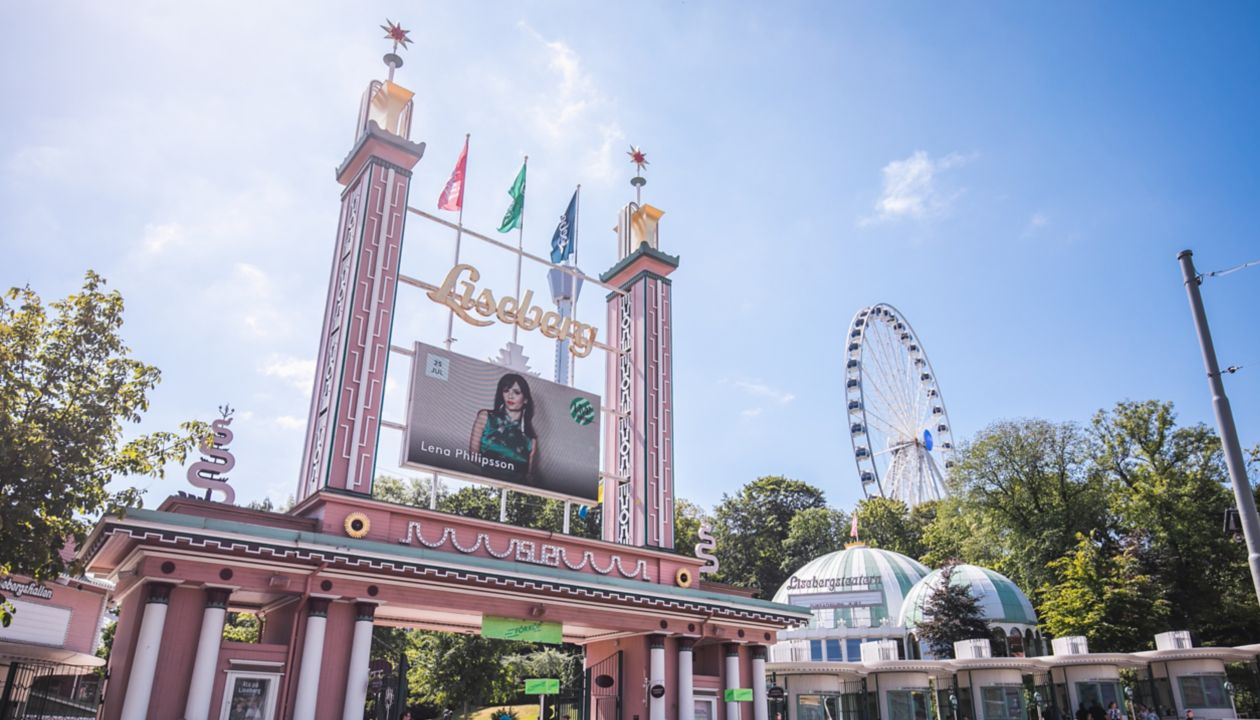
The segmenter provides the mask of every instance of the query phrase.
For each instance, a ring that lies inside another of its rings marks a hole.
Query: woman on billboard
[[[527,381],[520,374],[508,373],[499,379],[492,409],[479,411],[475,420],[470,440],[470,452],[509,462],[516,472],[523,474],[528,479],[532,479],[536,466],[539,442],[532,423],[534,410],[531,392]]]

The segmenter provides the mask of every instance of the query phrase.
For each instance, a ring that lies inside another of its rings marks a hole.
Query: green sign
[[[560,689],[560,683],[559,679],[553,678],[535,678],[525,680],[525,694],[532,695],[541,695],[558,694]]]
[[[562,644],[562,623],[489,616],[482,616],[482,636],[488,638],[556,644]]]
[[[727,702],[749,702],[753,700],[753,693],[751,688],[731,688],[724,691],[724,700]]]

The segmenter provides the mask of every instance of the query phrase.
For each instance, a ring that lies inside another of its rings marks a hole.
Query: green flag
[[[505,213],[501,225],[498,230],[505,233],[520,226],[522,221],[525,198],[526,174],[527,165],[523,164],[521,169],[508,192],[513,199],[512,204]]]

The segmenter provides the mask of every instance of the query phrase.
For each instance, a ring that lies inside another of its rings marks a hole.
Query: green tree
[[[821,490],[807,483],[778,476],[768,476],[759,478],[743,486],[735,497],[724,494],[714,513],[715,522],[714,535],[717,545],[715,551],[720,567],[717,579],[739,586],[760,588],[764,597],[770,597],[788,576],[781,566],[783,543],[787,538],[792,518],[799,512],[808,508],[826,506],[824,494]]]
[[[919,639],[927,642],[933,656],[942,659],[952,659],[954,655],[954,643],[963,640],[991,637],[976,598],[972,595],[969,583],[952,583],[955,565],[950,564],[941,569],[939,584],[933,589],[924,605],[923,618],[913,630]]]
[[[1027,419],[996,422],[983,430],[963,448],[949,480],[959,504],[938,508],[938,523],[948,527],[925,530],[925,535],[936,543],[952,532],[961,561],[988,566],[1006,575],[1036,598],[1035,591],[1055,580],[1047,565],[1075,547],[1077,534],[1109,527],[1104,481],[1090,459],[1090,439],[1076,424]]]
[[[582,671],[582,655],[580,649],[570,646],[546,647],[526,653],[508,655],[503,660],[506,685],[516,690],[520,690],[526,678],[555,678],[560,680],[562,692],[573,691],[579,687],[579,681]]]
[[[702,507],[683,498],[675,498],[675,551],[685,555],[692,555],[695,547],[699,542],[698,533],[701,526],[705,521],[710,521]]]
[[[787,577],[807,563],[823,555],[842,549],[849,536],[850,519],[843,511],[825,507],[810,507],[799,512],[791,518],[787,536],[783,543],[782,553],[783,558],[779,566]]]
[[[1080,535],[1074,551],[1050,563],[1051,570],[1059,577],[1057,582],[1042,588],[1039,615],[1043,628],[1052,636],[1084,635],[1089,638],[1091,650],[1098,652],[1122,652],[1146,648],[1152,645],[1154,634],[1165,629],[1169,606],[1152,577],[1144,573],[1138,560],[1136,547],[1131,545],[1112,555],[1097,538]]]
[[[510,701],[515,695],[514,688],[508,684],[503,668],[507,658],[520,652],[522,644],[484,638],[479,636],[440,632],[417,631],[415,635],[414,656],[408,681],[413,699],[445,708],[460,708],[462,716],[467,717],[469,709],[496,702]]]
[[[260,643],[261,621],[255,613],[247,612],[228,612],[226,616],[222,634],[223,640],[246,643]]]
[[[1194,630],[1203,644],[1238,644],[1260,635],[1260,615],[1250,581],[1245,546],[1222,532],[1221,519],[1226,509],[1234,505],[1217,435],[1203,424],[1178,428],[1172,403],[1155,401],[1123,401],[1109,411],[1100,411],[1094,419],[1095,461],[1107,480],[1107,507],[1115,517],[1120,533],[1139,549],[1137,557],[1169,603],[1170,627]]]
[[[0,526],[0,571],[49,578],[66,571],[75,572],[59,553],[69,539],[82,543],[94,517],[140,505],[141,492],[132,486],[111,491],[110,483],[140,476],[161,478],[168,463],[181,463],[208,431],[204,423],[183,423],[180,432],[156,432],[125,439],[127,425],[138,423],[161,376],[158,369],[132,357],[121,336],[124,302],[118,291],[106,292],[104,278],[89,270],[81,291],[46,306],[30,287],[11,289],[0,298],[0,485],[4,498],[4,514]]]
[[[922,521],[912,521],[910,510],[904,501],[880,497],[871,497],[860,500],[854,512],[858,519],[860,537],[868,546],[894,551],[916,559],[926,551],[922,541],[923,525]]]

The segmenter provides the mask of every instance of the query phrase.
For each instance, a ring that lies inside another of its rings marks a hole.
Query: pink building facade
[[[701,560],[674,551],[670,279],[679,260],[659,250],[656,208],[630,205],[623,216],[620,260],[599,282],[609,289],[607,405],[611,412],[604,482],[604,540],[592,540],[382,502],[371,498],[388,357],[391,333],[410,180],[424,154],[424,144],[410,140],[411,92],[391,81],[402,59],[390,54],[390,80],[371,84],[364,98],[353,148],[335,175],[343,191],[296,506],[286,514],[267,513],[199,499],[171,497],[158,508],[101,519],[81,553],[91,572],[115,582],[121,609],[100,716],[108,720],[274,718],[301,720],[361,720],[368,691],[372,627],[382,625],[478,634],[488,616],[557,627],[564,641],[584,647],[588,680],[580,707],[583,720],[767,720],[765,651],[778,629],[807,620],[807,611],[700,583]],[[261,642],[246,645],[222,640],[228,609],[253,611],[262,619]]]

